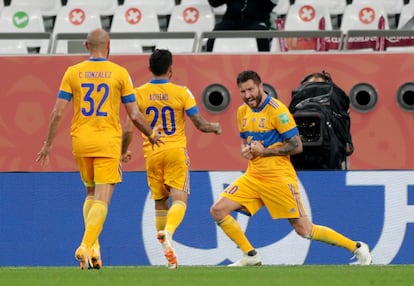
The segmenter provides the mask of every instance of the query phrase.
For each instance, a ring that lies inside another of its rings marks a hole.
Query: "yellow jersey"
[[[133,85],[127,69],[104,58],[95,58],[89,59],[78,64],[68,67],[64,75],[59,88],[58,97],[69,101],[73,100],[73,115],[70,132],[72,139],[73,152],[75,156],[82,157],[103,157],[120,158],[121,154],[122,130],[120,119],[120,107],[121,103],[135,102],[135,98]]]
[[[146,136],[142,136],[144,140],[143,145],[144,156],[146,157],[150,154],[161,152],[167,149],[174,148],[187,148],[187,140],[185,132],[185,115],[190,116],[199,112],[195,99],[190,90],[186,87],[175,84],[166,79],[152,79],[152,80],[135,89],[135,94],[138,106],[140,110],[144,115],[152,127],[161,126],[164,137],[162,139],[165,143],[152,150],[152,146]]]
[[[299,134],[296,124],[291,114],[286,106],[280,101],[268,95],[263,104],[257,109],[251,109],[248,105],[244,104],[239,107],[237,114],[238,126],[240,133],[240,137],[249,143],[252,141],[259,141],[266,147],[271,148],[275,146],[282,145],[285,140]],[[246,173],[256,177],[275,177],[296,176],[296,173],[291,163],[289,154],[285,156],[275,156],[261,157],[259,156],[249,160],[248,167]]]

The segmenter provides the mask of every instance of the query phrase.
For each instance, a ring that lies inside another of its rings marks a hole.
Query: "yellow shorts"
[[[170,149],[151,155],[146,158],[146,165],[148,184],[152,194],[152,198],[155,200],[159,200],[170,196],[169,190],[172,188],[183,191],[190,194],[190,177],[189,170],[190,166],[187,149],[182,148]]]
[[[267,208],[270,214],[273,219],[284,218],[298,218],[306,215],[306,211],[303,204],[298,188],[297,181],[293,178],[286,177],[282,178],[257,178],[245,173],[237,179],[222,192],[221,196],[225,197],[242,205],[242,207],[239,211],[248,215],[254,215],[263,205]]]
[[[85,185],[85,186],[89,187],[93,186],[97,184],[114,184],[118,183],[122,181],[122,172],[120,164],[120,159],[116,158],[90,157],[76,157],[76,161],[80,172],[81,178]]]

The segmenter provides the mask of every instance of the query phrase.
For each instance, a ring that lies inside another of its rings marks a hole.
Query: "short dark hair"
[[[254,71],[250,70],[246,70],[248,71],[244,71],[240,72],[237,78],[237,85],[238,85],[245,82],[249,80],[253,80],[254,83],[258,85],[261,83],[261,79],[258,73]]]
[[[158,76],[166,74],[169,68],[172,64],[172,54],[169,50],[163,49],[155,49],[151,55],[149,59],[149,67],[151,71],[154,75]]]
[[[332,78],[330,74],[327,72],[323,70],[322,72],[318,72],[307,75],[301,82],[301,84],[303,84],[311,80],[312,79],[321,79],[322,81],[327,83],[332,82]]]

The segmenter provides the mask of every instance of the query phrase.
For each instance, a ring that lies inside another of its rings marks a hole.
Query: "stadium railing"
[[[194,39],[193,51],[196,51],[197,47],[197,36],[196,32],[111,32],[109,37],[113,40],[118,39],[126,40],[129,39],[133,40],[146,39]],[[50,53],[54,55],[57,51],[57,48],[59,41],[68,41],[68,53],[77,53],[86,51],[83,46],[87,33],[57,33],[53,41]]]

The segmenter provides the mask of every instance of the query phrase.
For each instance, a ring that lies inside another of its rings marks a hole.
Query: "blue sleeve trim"
[[[191,116],[195,114],[199,113],[199,111],[198,106],[195,106],[185,111],[188,116]]]
[[[66,101],[71,101],[72,97],[72,94],[61,90],[58,93],[58,98],[68,100]]]
[[[240,138],[243,139],[248,140],[246,139],[251,138],[251,140],[259,141],[263,142],[264,147],[267,147],[272,145],[278,142],[283,143],[283,141],[288,139],[294,136],[299,134],[297,127],[295,127],[282,134],[280,134],[275,130],[271,130],[267,132],[240,132]]]
[[[121,98],[123,104],[128,103],[135,102],[136,100],[135,96],[134,94],[130,94]]]
[[[284,139],[287,139],[291,138],[296,135],[299,135],[299,129],[296,127],[295,127],[284,133],[282,135]]]

